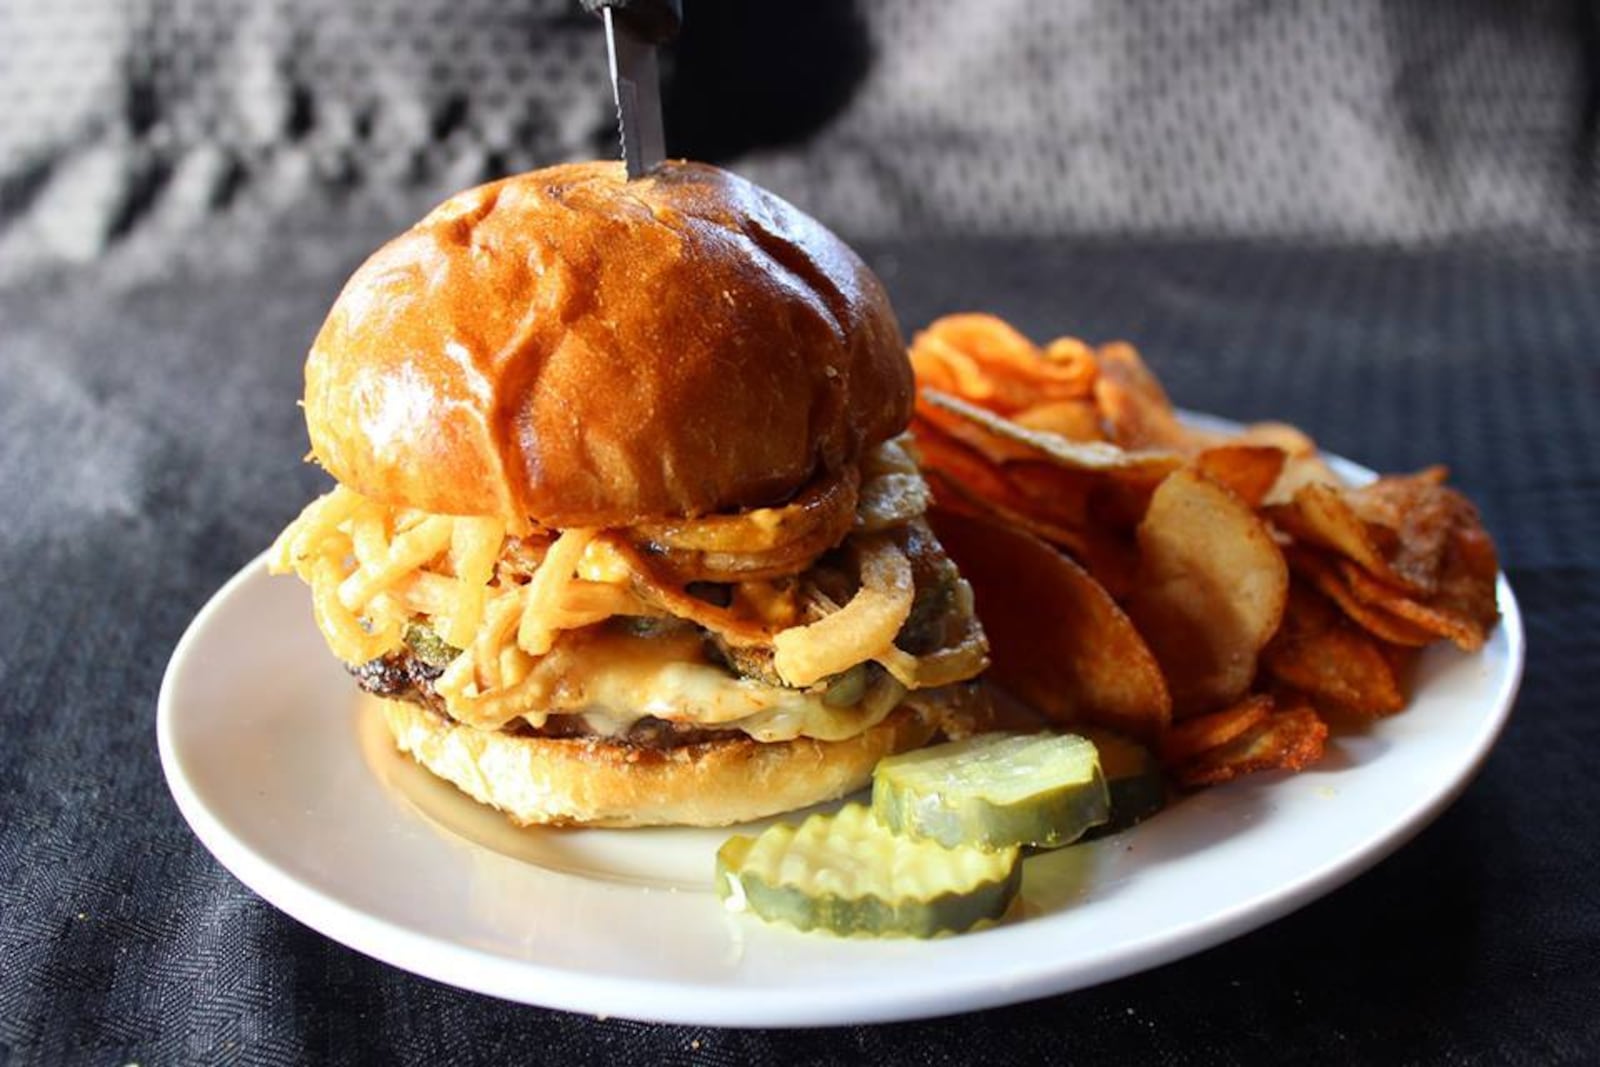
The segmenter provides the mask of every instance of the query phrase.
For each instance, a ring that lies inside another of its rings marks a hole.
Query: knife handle
[[[614,17],[622,21],[633,34],[650,44],[659,45],[675,37],[682,22],[682,0],[579,0],[586,13],[599,15],[607,8],[611,9]]]

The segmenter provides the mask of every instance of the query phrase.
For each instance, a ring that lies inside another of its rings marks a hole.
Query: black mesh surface
[[[683,37],[668,60],[665,100],[669,149],[700,159],[738,160],[743,170],[851,235],[1101,233],[1267,236],[1369,241],[1471,239],[1548,246],[1592,245],[1600,231],[1596,87],[1600,82],[1600,18],[1587,0],[1341,0],[1194,0],[1180,4],[1154,0],[814,0],[798,7],[729,0],[691,0]],[[323,233],[372,221],[393,230],[457,187],[555,161],[615,151],[601,36],[572,0],[206,0],[0,1],[0,280],[111,255],[119,272],[148,277],[185,258],[212,270],[243,259],[288,226]]]
[[[1237,417],[1288,416],[1354,459],[1392,470],[1444,459],[1485,510],[1527,615],[1531,656],[1519,709],[1480,776],[1436,825],[1364,877],[1282,921],[1190,960],[1069,996],[946,1020],[788,1034],[657,1026],[522,1007],[442,987],[359,956],[284,917],[222,871],[182,824],[159,776],[153,734],[155,694],[164,663],[187,620],[223,580],[261,548],[321,482],[304,464],[297,397],[301,355],[355,252],[309,275],[265,265],[250,276],[141,286],[115,296],[86,281],[0,294],[0,485],[6,501],[0,527],[0,685],[0,1064],[409,1062],[882,1063],[1582,1063],[1596,1054],[1600,913],[1592,849],[1600,828],[1593,762],[1600,740],[1594,693],[1600,690],[1600,449],[1600,261],[1588,257],[1381,252],[1221,244],[924,241],[869,246],[909,326],[958,307],[995,309],[1042,336],[1065,330],[1137,341],[1183,404]]]

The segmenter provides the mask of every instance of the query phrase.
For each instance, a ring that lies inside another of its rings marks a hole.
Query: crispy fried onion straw
[[[860,587],[853,597],[839,609],[810,624],[783,630],[773,636],[774,668],[788,686],[806,687],[863,661],[887,654],[910,613],[914,592],[911,564],[898,546],[887,536],[867,535],[853,543],[860,567]]]
[[[483,625],[468,648],[448,665],[434,685],[457,721],[483,729],[499,728],[539,703],[538,690],[549,683],[533,670],[540,658],[549,652],[562,632],[595,624],[616,615],[647,615],[653,612],[627,586],[583,578],[584,572],[607,567],[606,548],[597,530],[571,529],[563,532],[550,546],[527,584],[497,590]]]
[[[902,442],[891,440],[865,458],[861,469],[817,481],[787,506],[620,530],[569,529],[546,539],[508,541],[506,527],[496,519],[444,516],[384,506],[341,486],[315,501],[281,534],[268,559],[274,573],[297,572],[311,587],[315,616],[334,653],[349,664],[364,663],[404,648],[409,626],[421,619],[448,645],[461,650],[434,685],[456,719],[478,728],[496,728],[526,712],[544,681],[534,669],[563,633],[619,616],[672,616],[696,623],[734,647],[771,647],[774,672],[788,685],[806,689],[867,660],[876,660],[903,685],[921,689],[970,677],[982,668],[985,647],[964,582],[951,619],[964,630],[934,652],[914,657],[893,644],[910,613],[915,593],[913,567],[891,531],[923,512],[927,493]],[[825,551],[845,542],[859,574],[859,588],[841,608],[817,592],[804,599],[799,576]],[[726,607],[690,592],[695,581],[731,582],[733,599]],[[809,602],[811,621],[800,626],[802,599]]]

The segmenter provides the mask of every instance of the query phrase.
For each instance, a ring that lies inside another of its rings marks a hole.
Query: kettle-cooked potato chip
[[[1357,719],[1369,719],[1401,711],[1405,704],[1394,663],[1377,640],[1347,620],[1330,601],[1311,589],[1292,585],[1283,625],[1262,654],[1262,668],[1268,676],[1305,694],[1319,709],[1332,710]]]
[[[1466,650],[1480,647],[1498,619],[1496,551],[1470,501],[1444,484],[1444,468],[1386,477],[1359,488],[1347,487],[1305,432],[1285,423],[1261,422],[1232,433],[1197,430],[1181,421],[1161,384],[1129,343],[1092,346],[1070,336],[1041,347],[995,316],[968,313],[939,319],[916,337],[910,352],[919,388],[913,425],[949,544],[965,571],[985,574],[978,610],[989,625],[997,676],[1019,697],[1060,720],[1095,723],[1137,734],[1160,749],[1172,780],[1190,787],[1221,782],[1255,770],[1298,769],[1320,757],[1328,727],[1319,712],[1351,725],[1399,711],[1406,701],[1401,679],[1418,650],[1446,637]]]
[[[1244,696],[1255,676],[1258,654],[1278,629],[1287,603],[1288,569],[1267,525],[1231,493],[1193,470],[1179,470],[1160,484],[1138,529],[1139,567],[1127,609],[1161,664],[1173,696],[1177,718],[1225,706]]]
[[[1105,436],[1101,428],[1099,408],[1091,399],[1042,402],[1016,412],[1011,418],[1016,424],[1027,429],[1053,433],[1072,441],[1083,442],[1105,441]]]
[[[1288,458],[1284,451],[1274,446],[1231,443],[1209,447],[1194,458],[1194,467],[1212,480],[1226,487],[1252,509],[1259,508],[1280,478]]]
[[[1015,696],[1059,723],[1104,726],[1154,744],[1170,722],[1170,698],[1158,663],[1128,617],[1090,575],[1070,559],[1028,533],[992,519],[956,514],[940,508],[929,515],[937,536],[974,590],[978,612],[991,641],[991,677]]]
[[[1256,694],[1245,698],[1230,707],[1175,722],[1162,739],[1160,746],[1160,757],[1164,765],[1177,766],[1207,751],[1229,743],[1266,720],[1273,710],[1273,698],[1264,694]]]
[[[1324,595],[1335,602],[1346,616],[1376,637],[1393,644],[1412,647],[1422,647],[1433,642],[1435,634],[1387,610],[1382,605],[1370,603],[1356,596],[1340,569],[1339,557],[1331,553],[1298,546],[1291,546],[1284,551],[1294,574],[1303,578]]]
[[[1043,351],[1003,320],[992,315],[970,313],[945,316],[914,336],[909,355],[919,383],[939,388],[1007,415],[1042,402],[1089,398],[1098,370],[1090,347],[1066,338]]]
[[[1099,374],[1095,381],[1094,392],[1112,441],[1128,449],[1161,449],[1189,452],[1213,442],[1211,436],[1185,427],[1178,420],[1166,393],[1133,346],[1121,341],[1100,346],[1096,352]]]
[[[1302,486],[1289,503],[1269,508],[1267,513],[1273,523],[1294,538],[1296,542],[1330,550],[1352,560],[1371,573],[1411,591],[1417,591],[1415,587],[1392,569],[1370,527],[1358,515],[1340,488],[1319,483]]]
[[[1102,441],[1073,441],[1055,433],[1030,429],[958,397],[925,388],[919,395],[920,413],[947,433],[957,437],[999,463],[1021,460],[1043,460],[1069,469],[1096,472],[1137,471],[1159,477],[1183,465],[1183,458],[1175,452],[1160,450],[1130,450]]]
[[[1368,606],[1382,610],[1430,634],[1449,639],[1465,651],[1475,651],[1482,646],[1498,613],[1493,607],[1448,604],[1442,597],[1423,598],[1410,596],[1406,592],[1387,586],[1346,560],[1340,560],[1339,565],[1341,575],[1356,599]]]
[[[1170,770],[1173,780],[1179,785],[1189,787],[1219,784],[1253,772],[1277,770],[1302,770],[1322,757],[1329,728],[1308,704],[1296,704],[1278,709],[1231,742],[1206,752]]]

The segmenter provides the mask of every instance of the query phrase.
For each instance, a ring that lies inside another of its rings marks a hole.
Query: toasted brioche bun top
[[[863,451],[901,430],[909,420],[913,383],[899,330],[882,286],[857,255],[823,226],[777,197],[727,172],[700,164],[668,163],[644,179],[626,182],[621,164],[580,162],[493,182],[455,196],[373,255],[347,283],[314,343],[306,365],[305,413],[315,458],[342,483],[382,503],[446,514],[499,516],[515,527],[625,526],[648,519],[706,514],[777,502],[813,478],[854,462]]]

